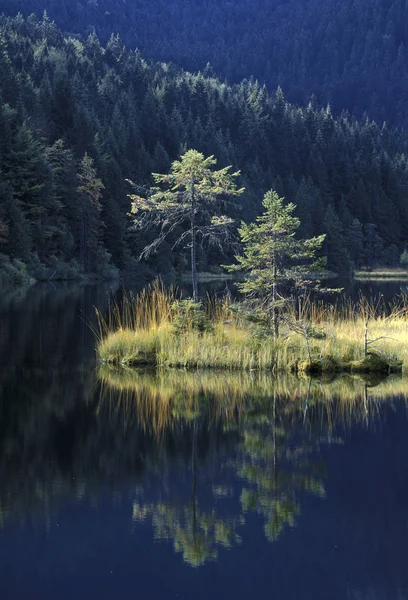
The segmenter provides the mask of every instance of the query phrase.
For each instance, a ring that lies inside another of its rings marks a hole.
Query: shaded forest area
[[[92,273],[108,278],[116,269],[135,269],[135,258],[154,233],[131,233],[127,214],[130,208],[126,178],[144,186],[152,183],[151,172],[167,172],[171,162],[189,147],[217,157],[219,167],[230,165],[242,171],[241,183],[247,190],[239,199],[240,209],[230,216],[250,221],[260,212],[263,195],[270,187],[295,204],[302,223],[300,235],[306,237],[327,232],[324,249],[329,267],[337,272],[364,265],[397,264],[407,242],[408,204],[408,167],[405,137],[367,119],[358,121],[344,114],[334,117],[329,108],[321,109],[310,103],[302,109],[287,102],[280,88],[273,94],[256,82],[245,80],[231,87],[207,73],[192,74],[166,63],[147,63],[137,51],[127,50],[118,36],[113,34],[104,46],[94,33],[83,39],[67,36],[47,17],[0,16],[0,247],[3,263],[9,259],[27,264],[34,278]],[[189,251],[171,253],[171,238],[149,262],[136,268],[147,273],[185,271]],[[226,260],[218,251],[203,249],[199,254],[199,268],[205,270]]]
[[[335,114],[345,109],[360,116],[365,112],[379,123],[386,121],[398,126],[407,126],[406,100],[408,93],[408,0],[343,0],[340,5],[332,0],[209,0],[202,2],[178,0],[76,0],[0,0],[0,11],[15,15],[20,11],[26,16],[33,12],[40,16],[46,8],[50,17],[66,32],[87,35],[93,31],[106,43],[112,32],[118,32],[128,47],[137,48],[147,58],[160,61],[171,61],[190,71],[204,70],[208,61],[217,74],[232,83],[239,83],[242,79],[253,76],[273,90],[280,85],[291,102],[305,105],[313,94],[321,105],[330,103]]]

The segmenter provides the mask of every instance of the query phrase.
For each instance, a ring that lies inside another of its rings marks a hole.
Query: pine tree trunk
[[[276,305],[277,299],[277,276],[276,259],[275,254],[273,258],[274,262],[273,273],[273,277],[272,300],[273,314],[272,318],[273,320],[273,324],[274,340],[278,339],[279,335],[279,311]]]
[[[194,421],[193,432],[192,455],[192,472],[193,476],[192,489],[192,501],[193,523],[193,537],[194,541],[196,540],[197,526],[197,479],[196,464],[197,442],[197,420],[195,417]]]
[[[196,304],[198,301],[198,281],[197,277],[196,254],[196,233],[195,228],[193,226],[192,231],[191,260],[192,278],[193,294],[193,300]]]
[[[82,210],[81,229],[81,246],[80,251],[82,264],[83,266],[84,272],[88,272],[88,263],[87,248],[88,226],[88,215],[87,210]]]
[[[195,213],[196,205],[194,189],[194,183],[192,183],[191,190],[192,203],[191,222],[191,234],[192,238],[191,243],[191,268],[192,276],[193,296],[193,300],[196,304],[198,301],[198,285],[196,257],[196,217]]]
[[[365,322],[364,335],[364,356],[366,357],[368,354],[368,344],[369,346],[368,337],[368,331],[369,317],[368,315]]]
[[[275,304],[276,302],[276,283],[274,283],[273,286],[273,325],[274,339],[276,340],[279,336],[279,311]]]

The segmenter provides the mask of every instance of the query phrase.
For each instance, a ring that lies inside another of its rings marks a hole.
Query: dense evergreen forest
[[[129,48],[138,48],[145,58],[161,61],[171,61],[191,71],[203,70],[209,61],[217,74],[232,83],[239,83],[242,79],[253,76],[273,90],[280,84],[290,102],[306,105],[313,93],[321,105],[330,103],[335,114],[345,110],[360,116],[366,111],[376,122],[381,123],[385,120],[397,126],[408,125],[405,104],[408,92],[408,0],[343,0],[340,4],[332,0],[210,0],[203,1],[181,0],[66,0],[0,0],[0,11],[15,15],[20,11],[26,16],[33,12],[41,17],[44,9],[65,32],[87,35],[94,30],[105,43],[113,32],[118,32]]]
[[[261,84],[247,79],[232,87],[206,72],[193,74],[166,63],[147,63],[136,50],[126,50],[118,35],[112,35],[104,46],[94,32],[83,38],[66,35],[47,17],[0,16],[0,247],[4,271],[10,259],[28,264],[34,278],[65,276],[85,272],[107,277],[116,269],[135,268],[135,258],[154,232],[143,234],[132,232],[127,214],[130,208],[128,178],[140,185],[151,185],[151,172],[167,172],[171,162],[189,147],[217,157],[219,166],[231,165],[242,172],[241,184],[247,189],[239,199],[240,209],[231,216],[249,221],[259,213],[264,192],[271,188],[297,205],[302,237],[327,232],[324,249],[330,267],[338,272],[354,265],[396,264],[408,241],[408,167],[404,137],[366,119],[358,121],[344,114],[334,117],[329,109],[308,104],[302,109],[287,102],[280,88],[271,94]],[[187,250],[172,254],[170,238],[142,269],[164,272],[185,271],[188,258]],[[226,260],[215,250],[204,250],[199,255],[199,267],[204,270]]]

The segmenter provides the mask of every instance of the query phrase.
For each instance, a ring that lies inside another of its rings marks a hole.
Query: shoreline
[[[264,361],[261,356],[253,352],[248,361],[240,363],[217,360],[205,362],[199,358],[195,360],[181,356],[179,359],[163,358],[160,351],[147,351],[142,348],[129,350],[129,355],[119,356],[100,356],[106,353],[106,349],[98,349],[99,363],[115,367],[158,369],[164,368],[174,370],[182,369],[190,372],[195,371],[202,373],[206,371],[217,372],[241,372],[274,373],[300,375],[380,374],[385,375],[396,374],[405,375],[404,363],[396,358],[391,359],[385,358],[374,352],[370,353],[355,360],[343,361],[331,355],[324,356],[320,359],[314,359],[310,362],[306,359],[294,359],[284,364],[277,352],[271,361]],[[223,350],[227,356],[228,349],[224,347],[218,350]],[[212,349],[216,351],[217,347],[212,344]]]
[[[404,281],[408,280],[408,270],[402,269],[380,269],[374,269],[371,271],[359,270],[355,272],[353,276],[354,280],[359,281],[393,281]]]

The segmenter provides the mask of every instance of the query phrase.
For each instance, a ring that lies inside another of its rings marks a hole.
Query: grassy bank
[[[175,290],[166,290],[158,285],[144,291],[136,298],[128,298],[122,306],[111,306],[107,320],[99,316],[99,325],[97,351],[101,361],[118,365],[159,366],[200,369],[205,368],[317,373],[326,372],[365,372],[400,373],[408,370],[408,304],[404,298],[393,306],[371,304],[364,300],[357,304],[339,307],[310,303],[304,311],[302,324],[307,324],[307,329],[286,327],[277,340],[260,332],[258,328],[233,312],[227,301],[205,301],[202,313],[197,315],[188,302],[179,304]],[[365,356],[364,345],[365,332],[367,333],[369,353]]]

